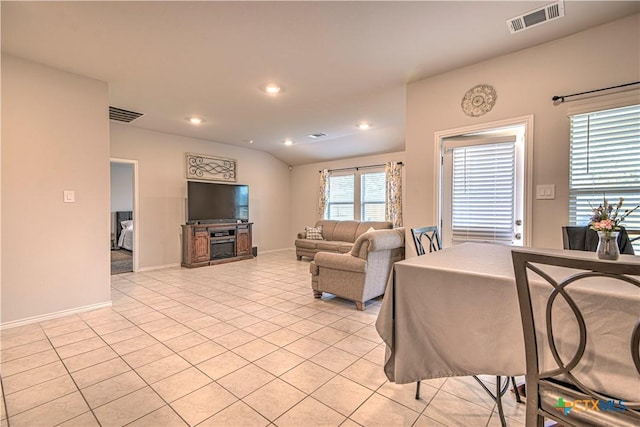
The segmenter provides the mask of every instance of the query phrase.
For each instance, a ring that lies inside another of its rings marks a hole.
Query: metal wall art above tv
[[[187,181],[187,223],[212,223],[235,222],[239,220],[246,222],[249,220],[249,190],[248,185],[242,185],[215,183],[210,183],[194,181]]]

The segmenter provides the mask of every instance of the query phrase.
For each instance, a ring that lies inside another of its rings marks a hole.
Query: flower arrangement
[[[626,218],[630,214],[640,207],[639,205],[631,209],[627,209],[622,212],[621,211],[624,199],[620,196],[618,204],[613,204],[609,203],[605,196],[603,199],[603,203],[596,208],[592,209],[593,214],[590,221],[590,228],[594,230],[603,232],[607,235],[611,235],[611,232],[621,230],[620,225]]]

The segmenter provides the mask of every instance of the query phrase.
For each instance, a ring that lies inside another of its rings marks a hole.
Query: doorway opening
[[[110,223],[111,275],[137,271],[138,267],[139,251],[137,203],[137,184],[138,180],[137,161],[124,159],[111,159],[110,164],[111,182]]]

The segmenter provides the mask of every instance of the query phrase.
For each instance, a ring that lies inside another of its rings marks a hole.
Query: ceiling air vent
[[[512,35],[519,32],[538,25],[564,16],[564,5],[563,0],[561,0],[547,5],[543,7],[526,13],[517,17],[507,20],[507,25]]]
[[[315,139],[322,138],[327,136],[327,134],[322,132],[316,132],[318,133],[309,134],[308,137]]]
[[[110,120],[113,120],[122,122],[129,123],[135,120],[144,114],[119,108],[110,106],[109,109],[109,116]]]

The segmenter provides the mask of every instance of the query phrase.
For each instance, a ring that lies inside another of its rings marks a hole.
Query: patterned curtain
[[[402,211],[402,164],[397,162],[387,162],[385,166],[386,182],[386,220],[392,222],[394,228],[403,226]]]
[[[318,208],[318,213],[319,219],[326,219],[326,211],[328,204],[328,193],[329,171],[325,169],[320,172],[320,186]]]

